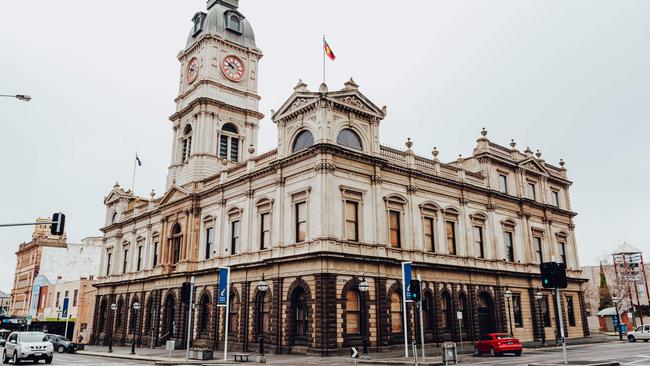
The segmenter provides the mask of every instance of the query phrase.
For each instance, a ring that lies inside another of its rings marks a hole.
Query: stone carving
[[[383,182],[383,178],[380,176],[376,175],[372,175],[371,177],[370,175],[370,180],[371,184],[381,184]]]
[[[358,99],[352,96],[346,96],[348,97],[338,98],[336,100],[344,104],[363,110],[368,110],[368,108]]]
[[[332,173],[334,172],[336,168],[334,164],[324,162],[326,163],[320,163],[316,164],[315,169],[316,173]]]
[[[291,105],[290,110],[294,110],[302,107],[307,104],[307,99],[301,98],[302,99],[298,99]]]

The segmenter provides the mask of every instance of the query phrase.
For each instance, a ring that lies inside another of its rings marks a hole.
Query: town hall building
[[[258,109],[258,65],[262,56],[248,19],[238,9],[238,0],[209,0],[205,12],[196,12],[186,46],[179,54],[181,78],[176,111],[170,118],[174,135],[164,195],[140,198],[116,184],[104,200],[106,216],[103,228],[103,248],[92,339],[95,344],[136,342],[145,346],[175,339],[178,347],[186,347],[188,305],[180,301],[181,284],[195,278],[192,345],[221,349],[227,331],[230,348],[254,351],[263,334],[267,352],[328,355],[342,353],[366,339],[372,351],[404,345],[401,262],[412,262],[413,275],[423,278],[423,336],[428,343],[462,339],[471,341],[488,332],[511,332],[523,341],[553,339],[558,311],[550,291],[540,291],[539,263],[553,259],[566,263],[570,286],[561,293],[563,318],[569,339],[588,336],[585,305],[569,191],[571,184],[563,162],[552,165],[528,148],[520,151],[513,140],[507,147],[491,142],[485,129],[479,133],[472,155],[449,162],[440,161],[436,147],[428,158],[414,154],[410,139],[402,150],[380,144],[380,125],[387,112],[365,96],[352,78],[337,89],[324,84],[313,90],[300,80],[287,100],[270,116],[278,129],[277,148],[258,154],[258,130],[263,116]],[[230,307],[216,307],[219,267],[231,268]],[[409,339],[415,339],[416,312],[410,303],[406,313]],[[136,301],[142,305],[137,311],[131,307]],[[262,281],[269,287],[261,292]]]

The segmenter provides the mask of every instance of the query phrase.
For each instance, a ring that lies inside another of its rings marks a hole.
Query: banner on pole
[[[403,283],[405,287],[405,292],[404,294],[406,303],[407,302],[412,302],[412,297],[411,293],[410,284],[412,278],[411,269],[411,262],[403,262],[402,267]]]
[[[219,282],[217,302],[217,306],[227,306],[228,297],[229,275],[230,269],[227,267],[219,269]]]
[[[63,305],[61,317],[63,318],[67,318],[68,316],[68,310],[69,300],[66,296],[63,301]]]

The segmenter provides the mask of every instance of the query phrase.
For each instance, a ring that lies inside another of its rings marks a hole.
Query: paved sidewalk
[[[221,365],[234,364],[232,356],[233,351],[228,352],[228,361],[223,361],[223,350],[214,351],[214,360],[204,361],[185,359],[186,354],[185,350],[175,350],[170,353],[162,348],[136,348],[136,355],[130,355],[131,347],[113,346],[114,353],[107,353],[108,348],[103,346],[86,346],[84,350],[77,352],[84,355],[117,358],[135,360],[150,361],[160,365]],[[348,355],[325,357],[310,356],[291,354],[266,354],[266,364],[285,365],[325,364],[348,361],[352,364],[353,360]],[[387,352],[370,353],[370,361],[356,360],[360,364],[407,365],[413,365],[412,349],[409,348],[409,359],[404,358],[404,351],[402,347],[396,347]],[[441,364],[441,348],[429,343],[425,348],[425,353],[428,357],[423,360],[420,356],[422,351],[418,349],[418,360],[420,365],[436,365]],[[618,341],[618,337],[596,334],[589,338],[569,339],[567,345],[572,346]],[[550,339],[545,347],[538,342],[523,342],[524,347],[528,349],[541,348],[555,349],[562,346],[555,345],[555,339]],[[469,342],[463,342],[463,354],[469,354],[473,352],[473,344]],[[250,362],[246,364],[255,364],[256,350],[250,350]],[[456,344],[460,353],[460,344]]]

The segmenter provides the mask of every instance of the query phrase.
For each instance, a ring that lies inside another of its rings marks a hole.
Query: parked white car
[[[650,325],[641,325],[634,330],[627,333],[628,340],[631,342],[635,342],[638,340],[642,340],[647,343],[650,339]]]
[[[41,332],[12,332],[7,339],[3,353],[3,363],[7,364],[11,359],[15,365],[26,359],[36,363],[40,360],[45,360],[46,365],[52,363],[54,349],[53,344],[47,340],[45,333]]]

